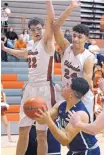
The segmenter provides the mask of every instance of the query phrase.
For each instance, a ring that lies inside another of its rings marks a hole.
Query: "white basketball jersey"
[[[94,60],[94,57],[86,48],[84,52],[79,54],[76,57],[74,54],[71,46],[69,46],[65,51],[62,61],[62,80],[63,86],[67,84],[67,83],[71,84],[71,79],[75,77],[83,77],[83,69],[84,63],[89,56],[92,56]],[[93,119],[93,110],[94,100],[94,96],[91,90],[89,90],[87,94],[84,96],[83,100],[82,100],[85,105],[91,116],[91,122]]]
[[[42,40],[39,41],[35,43],[34,42],[32,39],[31,42],[30,40],[27,47],[28,53],[28,68],[29,74],[28,79],[29,77],[29,82],[36,82],[43,81],[47,81],[51,80],[51,76],[53,67],[53,58],[54,50],[52,54],[53,55],[51,55],[45,51],[44,46],[43,48]]]
[[[66,85],[67,83],[71,84],[71,79],[75,77],[83,77],[83,68],[85,60],[90,56],[92,56],[94,59],[94,57],[86,48],[84,52],[79,54],[75,56],[73,50],[72,51],[72,46],[70,46],[65,50],[62,60],[62,81],[63,85]]]

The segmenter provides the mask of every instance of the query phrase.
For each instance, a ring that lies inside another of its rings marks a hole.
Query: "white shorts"
[[[20,118],[19,127],[31,126],[35,121],[27,117],[24,112],[23,109],[24,102],[28,99],[27,98],[39,96],[43,97],[46,101],[48,109],[52,109],[50,108],[55,104],[56,100],[55,102],[55,96],[54,87],[52,87],[52,84],[50,87],[50,82],[46,81],[48,82],[31,83],[28,83],[25,88],[23,95],[23,97],[21,103],[20,114]],[[36,121],[36,129],[39,130],[43,130],[43,131],[48,129],[47,125],[43,125],[39,124]]]

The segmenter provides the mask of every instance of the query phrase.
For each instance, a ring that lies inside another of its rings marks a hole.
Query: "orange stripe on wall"
[[[17,81],[18,80],[18,76],[15,74],[2,74],[1,77],[1,81]]]
[[[54,63],[54,68],[60,68],[61,70],[61,63]]]
[[[19,121],[20,119],[19,113],[13,113],[15,114],[11,113],[10,114],[6,114],[7,118],[7,120],[11,122],[15,121]]]
[[[57,75],[62,75],[62,73],[61,69],[56,69],[55,67],[54,72],[54,74]]]
[[[20,105],[10,105],[9,108],[6,113],[19,113],[20,111]]]
[[[18,88],[22,88],[24,86],[24,82],[17,81],[13,82],[15,81],[10,82],[12,81],[6,82],[3,81],[2,84],[4,89],[5,88],[9,89],[12,88],[10,89],[15,88],[13,89]]]

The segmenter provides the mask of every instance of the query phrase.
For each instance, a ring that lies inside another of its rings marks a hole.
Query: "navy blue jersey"
[[[97,140],[94,135],[92,135],[85,133],[81,131],[75,136],[75,137],[69,145],[70,146],[70,150],[73,151],[84,151],[89,149],[95,145],[97,141]],[[67,104],[65,100],[62,104],[61,103],[58,109],[58,115],[60,120],[60,124],[62,128],[65,128],[68,123],[69,122],[65,119],[68,118],[68,112],[66,112],[66,104]],[[79,102],[74,106],[70,109],[70,111],[74,110],[75,111],[84,111],[88,114],[89,118],[89,124],[90,122],[90,116],[87,110],[82,101]]]

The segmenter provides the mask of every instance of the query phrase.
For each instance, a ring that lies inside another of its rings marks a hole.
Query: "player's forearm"
[[[79,125],[78,123],[78,127],[80,127],[80,131],[81,130],[86,133],[94,135],[96,134],[96,131],[95,130],[97,127],[95,123],[90,124],[86,123],[82,123],[82,121]]]
[[[55,125],[55,124],[52,120],[51,118],[50,121],[47,122],[47,124],[51,132],[56,139],[63,145],[67,145],[68,143],[67,135]]]
[[[92,74],[90,75],[88,75],[84,73],[83,78],[87,81],[89,85],[91,90],[93,90],[93,83],[92,78]]]
[[[6,47],[5,46],[3,50],[8,53],[17,57],[23,57],[24,59],[24,50],[19,50],[11,49]]]
[[[54,9],[52,3],[52,1],[50,0],[46,0],[46,7],[47,13],[47,17],[50,22],[53,22],[54,20],[55,14],[54,13]]]
[[[55,27],[55,29],[62,27],[60,26],[63,25],[64,22],[69,16],[74,9],[74,8],[71,4],[61,15],[56,21],[54,25]]]

